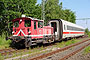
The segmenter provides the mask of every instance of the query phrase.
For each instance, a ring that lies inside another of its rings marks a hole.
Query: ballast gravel
[[[90,60],[90,53],[84,54],[84,50],[86,49],[81,50],[79,53],[77,53],[71,57],[66,60]],[[90,45],[89,46],[90,48]]]
[[[88,41],[86,42],[81,44],[77,46],[73,47],[61,52],[55,54],[42,59],[40,60],[58,60],[65,56],[66,55],[71,53],[75,51],[81,47],[89,43],[90,43],[90,41]],[[77,58],[76,60],[78,60]],[[72,60],[73,60],[73,59],[72,58]]]

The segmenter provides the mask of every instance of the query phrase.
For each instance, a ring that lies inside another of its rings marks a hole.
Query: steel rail
[[[61,52],[70,48],[78,45],[85,42],[90,40],[90,39],[86,39],[88,40],[85,40],[81,42],[76,43],[65,47],[57,50],[55,51],[53,51],[49,53],[39,56],[29,59],[30,60],[37,60],[47,57],[56,53]]]
[[[67,55],[60,59],[58,60],[63,60],[67,59],[72,56],[74,55],[83,49],[89,45],[90,45],[90,43],[87,44],[73,52]]]

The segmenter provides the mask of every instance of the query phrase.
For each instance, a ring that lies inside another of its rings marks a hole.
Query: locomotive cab
[[[13,33],[12,31],[13,35],[14,36],[21,36],[30,35],[31,31],[31,20],[27,18],[21,18],[13,20]]]
[[[22,37],[20,36],[27,37],[31,37],[33,39],[39,38],[43,38],[43,20],[34,19],[30,17],[28,18],[22,17],[24,18],[18,18],[13,20],[13,33],[12,31],[14,37],[15,36],[19,36]],[[42,35],[40,36],[38,38],[38,35]]]

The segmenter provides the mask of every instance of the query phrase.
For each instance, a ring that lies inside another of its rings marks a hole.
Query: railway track
[[[8,58],[13,57],[13,52],[14,54],[18,55],[18,54],[21,55],[22,54],[22,52],[29,52],[29,51],[32,51],[33,49],[27,50],[27,49],[20,49],[19,51],[18,49],[12,49],[12,48],[8,48],[8,49],[0,49],[0,53],[1,55],[4,56],[4,59]],[[45,49],[46,47],[52,46],[52,45],[55,45],[56,43],[53,44],[47,45],[44,46]],[[37,49],[39,49],[39,47]],[[10,56],[9,55],[10,55]],[[8,56],[9,56],[9,57]]]
[[[59,54],[57,53],[62,52],[68,50],[69,48],[77,46],[81,44],[85,44],[84,43],[89,41],[90,42],[90,39],[86,39],[88,40],[85,40],[81,42],[70,45],[63,48],[59,49],[55,51],[53,51],[49,53],[39,56],[29,59],[30,60],[46,60],[48,58],[52,58],[54,56],[50,57],[52,55],[56,56],[53,54]],[[89,43],[85,45],[74,51],[70,53],[66,54],[60,58],[59,59],[55,59],[56,60],[64,60],[75,54],[80,51],[87,46],[90,45],[90,43]],[[51,59],[51,60],[55,60],[53,59]]]
[[[4,56],[10,55],[12,58],[12,54],[15,53],[18,55],[20,51],[21,52],[25,52],[33,50],[32,48],[31,50],[23,49],[19,50],[10,48],[11,49],[2,49],[0,50],[0,54]],[[51,44],[46,46],[43,48],[48,47],[56,44]],[[87,40],[83,41],[84,42],[89,40]],[[67,46],[68,49],[70,46]],[[58,49],[57,53],[59,51]],[[55,53],[57,52],[52,52]],[[85,38],[84,36],[83,38]],[[81,39],[80,37],[79,39]],[[74,44],[73,45],[74,47]],[[71,45],[71,47],[72,47],[72,46]],[[65,49],[66,49],[66,48],[65,47]],[[62,49],[62,51],[63,51],[63,50]],[[52,56],[52,53],[51,54]],[[81,42],[81,43],[82,43],[82,42]]]
[[[27,51],[31,51],[27,49],[19,49],[21,50],[9,48],[7,49],[0,49],[0,54],[2,55],[6,55],[14,53],[16,53],[24,51],[24,52]],[[51,44],[49,45],[45,45],[44,49],[45,48],[56,44]],[[31,50],[33,50],[32,48]]]
[[[0,52],[2,55],[6,55],[6,53],[17,51],[16,49],[9,48],[7,49],[1,49]]]
[[[87,46],[90,45],[90,43],[89,43],[85,45],[71,53],[66,55],[60,59],[58,60],[63,60],[67,59],[77,53],[83,49]]]
[[[0,54],[4,56],[14,54],[12,53],[17,53],[22,51],[26,51],[26,49],[19,50],[10,48],[6,49],[2,49],[0,50]]]
[[[27,50],[25,49],[19,49],[21,50],[10,48],[6,48],[8,49],[0,49],[0,53],[3,55],[7,55],[7,53],[10,54],[14,52],[25,51]],[[43,46],[46,47],[51,46],[56,44],[49,44],[51,45],[47,45]],[[83,38],[84,38],[88,37],[86,36],[84,37]],[[81,38],[77,38],[80,39],[81,39]]]

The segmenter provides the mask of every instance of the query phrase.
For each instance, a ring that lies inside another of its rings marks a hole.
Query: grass
[[[43,47],[38,48],[40,49],[34,48],[32,51],[31,49],[25,52],[23,51],[24,52],[19,52],[19,54],[15,53],[13,53],[12,58],[14,57],[21,56],[20,59],[30,57],[31,56],[37,55],[38,54],[47,52],[48,51],[43,51],[41,50],[44,50]],[[25,54],[29,54],[29,56],[22,57],[23,55],[27,55]],[[9,58],[7,55],[6,59]],[[15,60],[19,60],[19,59],[15,59]],[[42,51],[41,53],[40,51],[41,51]]]
[[[0,53],[0,60],[4,60],[4,55],[3,57]]]
[[[90,53],[90,46],[87,46],[84,50],[84,54],[86,54]]]
[[[6,41],[5,39],[5,35],[3,34],[4,35],[0,36],[0,49],[2,49],[9,48],[11,40],[10,42],[10,40]]]
[[[40,51],[44,50],[44,47],[42,45],[41,47],[37,46],[35,49],[34,47],[32,51],[31,47],[30,49],[26,51],[22,51],[21,53],[21,51],[17,53],[13,53],[12,55],[12,59],[14,57],[26,55],[26,54],[35,55],[41,53]],[[9,58],[7,55],[6,59]],[[44,53],[43,51],[42,53]],[[17,59],[16,58],[16,60],[17,60]]]
[[[76,43],[81,41],[82,40],[73,39],[72,40],[64,41],[61,42],[56,44],[54,47],[62,48],[63,47]]]
[[[67,46],[78,42],[81,40],[77,40],[73,39],[72,40],[65,42],[66,47]]]

